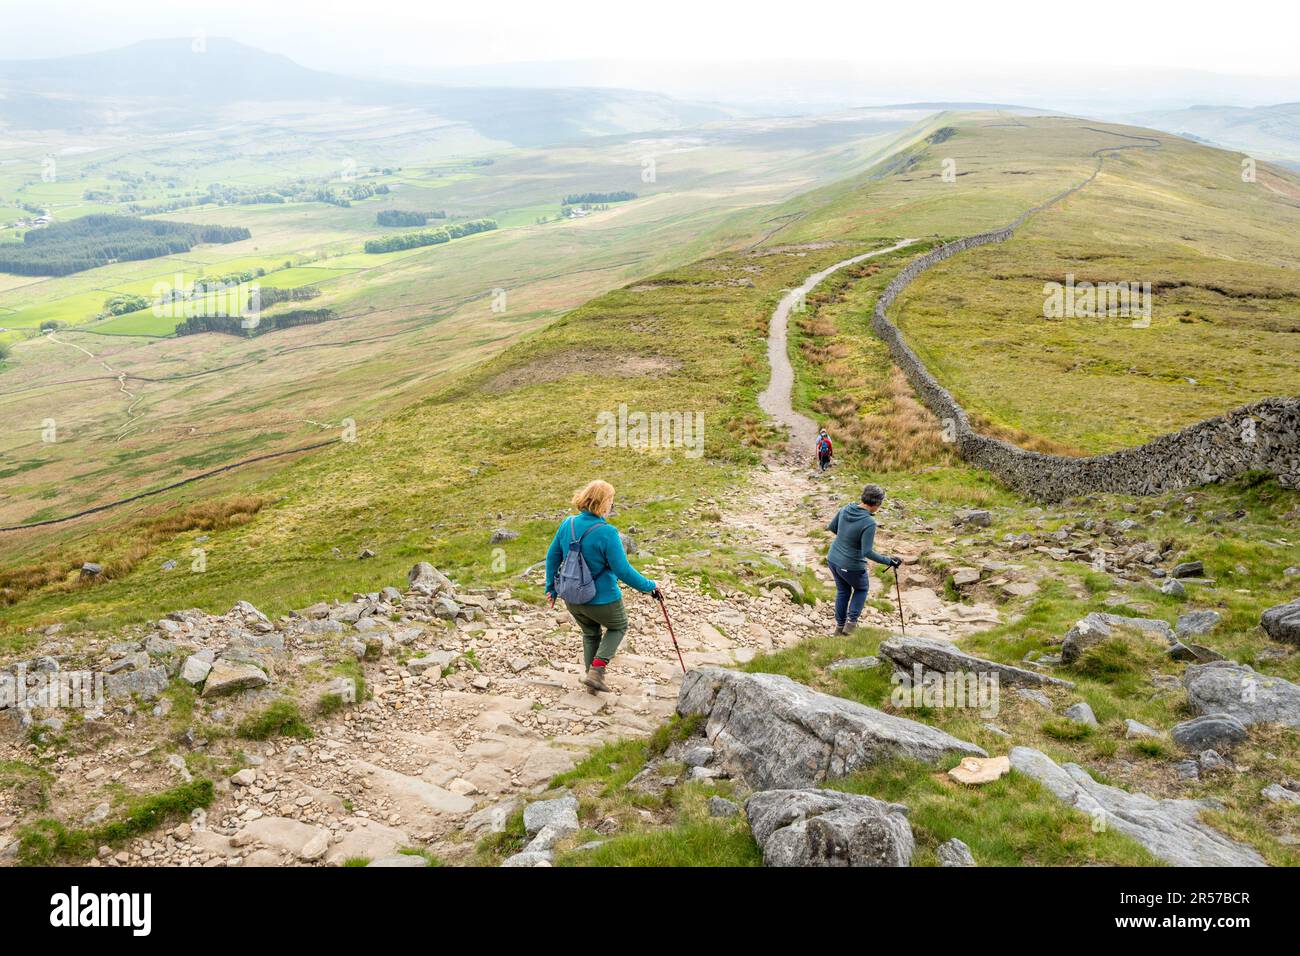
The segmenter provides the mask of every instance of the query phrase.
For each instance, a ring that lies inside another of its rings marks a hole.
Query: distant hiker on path
[[[826,430],[822,429],[819,434],[817,444],[817,454],[820,470],[824,472],[830,465],[833,452],[833,446]]]
[[[902,563],[901,559],[881,555],[874,551],[874,539],[877,525],[874,517],[885,497],[885,490],[876,484],[867,484],[862,491],[861,504],[852,503],[840,508],[827,528],[836,534],[827,559],[836,584],[835,618],[836,622],[835,635],[848,635],[856,626],[868,594],[869,578],[866,563],[868,559],[896,570]]]
[[[657,585],[637,572],[628,561],[619,533],[606,519],[612,508],[615,490],[607,481],[594,480],[575,493],[571,503],[579,513],[562,521],[547,553],[545,587],[547,597],[562,599],[583,633],[585,675],[582,682],[593,691],[608,691],[605,679],[606,668],[626,633],[628,622],[618,580],[639,591],[659,596]]]

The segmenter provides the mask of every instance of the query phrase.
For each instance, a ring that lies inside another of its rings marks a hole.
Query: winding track
[[[810,291],[835,272],[870,258],[898,250],[918,241],[914,239],[905,239],[894,245],[842,260],[810,276],[799,286],[789,291],[781,300],[770,319],[768,337],[768,356],[771,372],[768,387],[757,397],[760,408],[775,420],[789,429],[793,447],[807,449],[811,452],[818,432],[816,423],[792,408],[792,391],[794,375],[788,352],[788,322],[791,311]]]

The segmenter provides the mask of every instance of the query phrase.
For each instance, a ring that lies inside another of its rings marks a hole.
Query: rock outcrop
[[[1183,675],[1183,683],[1187,691],[1189,703],[1197,714],[1229,714],[1248,726],[1255,723],[1277,723],[1300,729],[1300,687],[1285,680],[1260,674],[1248,666],[1229,661],[1216,661],[1206,664],[1189,666]]]
[[[1288,603],[1269,608],[1262,613],[1260,623],[1265,632],[1274,640],[1300,646],[1300,597]]]
[[[1014,747],[1010,755],[1013,769],[1035,778],[1063,802],[1093,817],[1095,825],[1110,829],[1132,838],[1160,860],[1173,866],[1263,866],[1267,864],[1254,849],[1230,839],[1201,820],[1201,810],[1217,808],[1210,800],[1156,799],[1141,793],[1132,793],[1097,782],[1082,768],[1072,762],[1060,767],[1043,753],[1032,748]]]
[[[744,673],[716,668],[699,668],[685,675],[678,699],[677,711],[681,716],[706,715],[705,732],[715,750],[715,761],[757,790],[805,788],[893,757],[905,757],[932,763],[950,755],[987,756],[983,749],[922,723],[894,716],[858,703],[817,692],[782,675]]]
[[[1158,619],[1136,618],[1101,612],[1093,612],[1076,622],[1066,634],[1061,650],[1061,663],[1070,664],[1077,660],[1087,649],[1103,642],[1122,630],[1137,633],[1156,640],[1171,648],[1178,643],[1173,630],[1167,622]]]
[[[905,807],[880,801],[872,797],[824,790],[796,789],[776,789],[753,793],[744,805],[751,832],[762,851],[765,865],[785,867],[909,866],[915,847],[915,843]]]
[[[941,639],[897,636],[884,641],[879,648],[879,654],[891,660],[898,669],[910,672],[915,665],[920,665],[924,671],[943,673],[982,673],[997,674],[1000,684],[1011,686],[1052,686],[1073,687],[1073,683],[1030,670],[986,660],[963,652],[950,642]]]

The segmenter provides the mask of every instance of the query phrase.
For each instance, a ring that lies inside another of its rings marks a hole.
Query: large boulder
[[[1171,737],[1178,746],[1185,750],[1196,753],[1209,749],[1218,750],[1228,750],[1247,739],[1247,730],[1240,720],[1230,714],[1207,714],[1175,725],[1170,732]]]
[[[533,802],[526,806],[524,812],[524,822],[526,834],[531,838],[536,836],[544,827],[549,827],[554,831],[562,835],[574,834],[579,829],[578,812],[579,805],[576,797],[570,793],[557,798]]]
[[[266,686],[271,682],[263,670],[251,664],[219,658],[213,664],[204,682],[202,696],[207,697],[217,696]]]
[[[750,796],[744,805],[752,835],[762,850],[765,865],[787,867],[908,866],[916,846],[905,807],[880,801],[872,797],[822,790],[798,789],[763,790]]]
[[[408,585],[410,590],[428,595],[432,595],[451,590],[452,586],[449,579],[428,562],[418,562],[408,573]]]
[[[1286,604],[1275,606],[1263,612],[1260,622],[1262,627],[1271,639],[1300,646],[1300,597]]]
[[[107,675],[104,682],[106,695],[111,699],[136,695],[144,699],[156,699],[165,692],[170,682],[170,672],[166,666],[156,666],[124,673],[115,673]]]
[[[1176,866],[1266,866],[1264,859],[1251,847],[1235,842],[1200,820],[1201,810],[1219,808],[1212,800],[1156,799],[1141,793],[1132,793],[1096,782],[1084,769],[1072,763],[1059,766],[1039,750],[1015,746],[1010,755],[1013,769],[1035,778],[1063,802],[1091,816],[1096,826],[1116,831],[1133,839],[1165,863]]]
[[[941,673],[979,673],[997,674],[1000,684],[1012,686],[1038,686],[1049,685],[1072,687],[1073,683],[1029,670],[990,661],[965,653],[948,641],[934,638],[894,636],[880,644],[878,653],[892,661],[897,669],[907,672],[919,665],[925,671]]]
[[[1229,661],[1215,661],[1206,664],[1189,666],[1183,676],[1183,683],[1187,691],[1189,703],[1197,715],[1229,713],[1248,726],[1255,723],[1277,723],[1300,729],[1300,687],[1282,679],[1259,674],[1248,666]]]
[[[981,748],[922,723],[894,716],[852,701],[817,692],[782,675],[744,673],[716,668],[699,668],[686,674],[679,693],[677,711],[681,716],[706,715],[705,732],[715,750],[715,761],[757,790],[805,788],[896,756],[933,763],[952,755],[988,755]]]
[[[1092,612],[1081,619],[1066,633],[1061,650],[1061,663],[1070,664],[1077,660],[1085,650],[1102,642],[1122,631],[1135,632],[1162,642],[1168,646],[1173,646],[1177,641],[1174,631],[1166,621],[1156,619],[1134,618],[1102,612]]]

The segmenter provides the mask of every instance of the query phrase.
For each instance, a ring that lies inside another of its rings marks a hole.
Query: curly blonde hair
[[[571,504],[577,509],[590,512],[600,517],[606,517],[612,508],[615,491],[614,487],[606,481],[597,479],[590,482],[582,488],[575,492]]]

